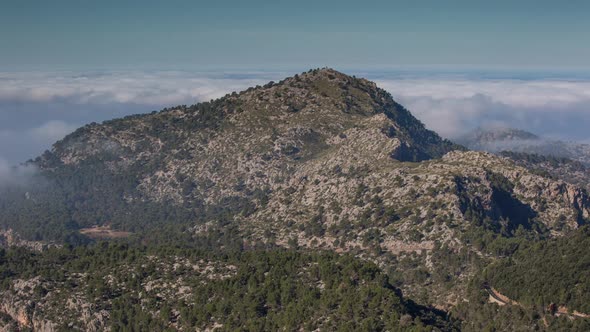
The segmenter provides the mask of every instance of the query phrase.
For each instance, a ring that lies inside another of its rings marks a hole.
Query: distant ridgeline
[[[562,159],[567,159],[580,162],[586,165],[590,165],[590,145],[543,138],[529,132],[518,129],[503,127],[490,127],[488,128],[478,128],[456,139],[455,141],[473,150],[486,151],[495,153],[512,152],[519,154],[529,154],[551,158]]]

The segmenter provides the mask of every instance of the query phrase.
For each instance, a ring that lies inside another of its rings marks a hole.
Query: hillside
[[[5,313],[5,317],[0,316],[0,329],[67,330],[157,331],[164,330],[223,330],[274,331],[284,328],[291,330],[357,330],[452,331],[456,328],[439,314],[402,298],[400,293],[388,283],[387,278],[375,265],[350,257],[324,253],[308,254],[282,251],[252,252],[228,256],[185,251],[169,247],[154,248],[148,251],[140,248],[102,243],[93,249],[72,251],[64,249],[53,249],[42,255],[28,255],[21,251],[0,251],[3,276],[9,273],[15,281],[10,292],[6,292],[7,278],[2,276],[3,295],[0,301],[0,307]]]
[[[92,250],[100,238],[144,248],[173,247],[188,251],[189,256],[204,252],[230,255],[252,251],[284,250],[300,253],[327,251],[374,263],[388,280],[378,292],[386,303],[418,303],[436,316],[435,308],[451,312],[456,309],[464,327],[478,330],[482,316],[469,311],[483,310],[486,321],[494,318],[474,285],[487,265],[503,260],[530,245],[569,236],[590,220],[590,201],[585,190],[558,177],[526,168],[510,159],[483,152],[469,151],[442,138],[430,130],[374,83],[329,69],[318,69],[201,104],[173,107],[149,114],[132,116],[83,127],[55,144],[53,148],[29,164],[38,170],[30,180],[4,189],[0,199],[0,222],[6,242],[38,250],[53,246],[53,250]],[[40,271],[23,274],[17,271],[4,280],[5,292],[18,293],[23,280],[34,281]],[[138,290],[138,282],[126,280],[111,287],[108,295],[118,299],[129,281]],[[329,305],[324,315],[297,324],[316,324],[327,317],[340,317]],[[393,311],[413,318],[422,314],[398,304]],[[223,292],[242,292],[247,284],[243,279],[241,284],[223,288]],[[278,311],[266,311],[264,317],[273,312],[270,325],[282,320]],[[446,329],[449,325],[424,319],[425,323]],[[146,252],[132,254],[141,262],[149,258]],[[300,276],[299,270],[288,270],[284,277]],[[71,271],[57,270],[62,282]],[[192,296],[196,306],[204,305],[204,299]],[[538,319],[521,323],[527,327],[538,324]],[[404,298],[394,294],[389,290],[400,289]],[[463,309],[468,300],[479,304]],[[80,312],[76,304],[72,304],[71,313]],[[154,306],[150,311],[154,316],[161,308]],[[365,306],[383,308],[381,302]],[[226,326],[244,321],[244,316]],[[114,307],[103,308],[111,315]],[[199,281],[184,286],[194,288]],[[380,319],[381,329],[388,323]]]
[[[332,70],[316,70],[275,83],[233,94],[212,102],[189,106],[180,106],[147,115],[134,116],[83,127],[56,144],[53,149],[33,162],[40,168],[44,186],[30,191],[28,197],[39,202],[50,198],[51,215],[38,215],[39,211],[28,211],[34,214],[25,217],[20,210],[13,212],[20,218],[40,220],[34,229],[47,228],[35,235],[32,230],[18,229],[23,236],[54,240],[63,239],[67,231],[108,223],[119,229],[136,231],[152,224],[216,218],[226,210],[228,215],[249,214],[267,200],[271,190],[296,178],[305,166],[329,155],[352,142],[349,153],[371,154],[375,152],[404,161],[419,161],[441,156],[455,147],[427,129],[405,109],[393,101],[387,93],[368,81],[347,76]],[[384,138],[385,147],[376,145],[372,138]],[[6,205],[6,210],[27,202],[12,202]],[[10,222],[3,218],[5,226],[11,227]],[[346,132],[353,136],[347,139]]]
[[[509,158],[517,164],[540,174],[560,179],[586,189],[586,191],[590,191],[590,171],[584,163],[566,158],[561,158],[521,152],[501,151],[499,155]]]

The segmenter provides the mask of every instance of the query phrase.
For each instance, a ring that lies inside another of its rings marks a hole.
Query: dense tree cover
[[[495,303],[490,303],[488,299],[489,295],[482,287],[484,279],[479,276],[471,280],[467,297],[468,302],[461,302],[449,312],[451,316],[462,321],[461,330],[469,332],[516,331],[586,331],[590,330],[590,320],[577,318],[573,320],[565,316],[557,317],[546,312],[543,308],[514,305],[510,305],[500,306]]]
[[[521,227],[512,235],[505,235],[491,231],[484,226],[475,226],[463,233],[462,239],[469,247],[455,253],[447,247],[435,248],[433,262],[437,262],[434,274],[428,276],[432,282],[453,286],[445,276],[458,272],[466,266],[472,267],[474,273],[468,284],[465,302],[461,301],[448,314],[461,322],[461,331],[520,331],[537,330],[560,331],[586,331],[590,329],[590,319],[572,319],[566,316],[557,317],[547,310],[548,304],[567,305],[571,311],[588,307],[588,266],[590,266],[590,256],[583,251],[590,243],[588,226],[574,232],[567,237],[551,240],[538,233],[529,231]],[[501,306],[489,302],[489,293],[483,288],[485,283],[521,304]],[[484,254],[482,255],[468,252],[470,247]]]
[[[82,246],[74,248],[52,249],[42,253],[35,253],[22,249],[0,250],[0,284],[4,290],[10,289],[10,280],[32,278],[38,276],[43,280],[43,289],[35,290],[36,301],[41,301],[51,289],[50,285],[59,285],[66,298],[82,292],[96,307],[108,309],[111,315],[110,324],[113,331],[152,331],[181,328],[185,330],[203,329],[215,323],[223,324],[222,330],[266,331],[287,330],[329,330],[352,331],[408,330],[413,331],[454,330],[454,325],[438,314],[403,298],[398,290],[390,284],[387,277],[376,265],[345,255],[321,252],[308,253],[282,250],[253,251],[231,254],[223,254],[200,250],[169,247],[148,248],[119,243],[100,243],[93,246]],[[188,269],[168,269],[160,267],[166,262],[172,267],[180,258],[197,264],[204,261],[217,263],[215,270],[223,271],[223,266],[236,266],[226,277],[207,277]],[[172,296],[155,297],[146,288],[146,282],[154,280],[168,286],[181,280],[190,286],[190,296],[184,299]],[[83,284],[70,277],[81,273],[86,276]]]
[[[132,169],[119,173],[108,169],[103,160],[87,160],[82,167],[63,166],[54,170],[40,172],[28,182],[10,186],[0,187],[0,229],[12,229],[25,239],[64,242],[76,245],[86,243],[90,240],[79,233],[79,229],[99,225],[110,224],[113,229],[128,231],[141,234],[149,234],[168,226],[180,228],[185,225],[213,220],[217,220],[220,225],[225,225],[237,214],[247,215],[254,212],[257,207],[252,200],[264,203],[268,194],[265,188],[243,192],[244,197],[234,196],[225,197],[219,204],[206,205],[198,198],[182,206],[171,202],[156,202],[149,200],[136,200],[129,202],[123,197],[140,196],[137,190],[137,177]]]
[[[565,305],[572,310],[576,310],[590,314],[590,253],[587,249],[590,245],[590,229],[587,225],[567,236],[553,240],[536,242],[518,251],[513,255],[492,265],[484,271],[484,276],[489,282],[508,296],[526,305],[543,307],[553,303],[560,305]]]
[[[32,178],[28,182],[11,185],[0,186],[0,228],[4,230],[11,228],[27,239],[36,241],[46,239],[53,239],[65,240],[72,243],[83,243],[84,239],[77,232],[79,225],[72,220],[71,213],[67,207],[65,194],[53,184],[43,178],[37,176]]]

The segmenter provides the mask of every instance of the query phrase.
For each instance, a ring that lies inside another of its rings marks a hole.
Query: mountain
[[[39,220],[32,229],[17,229],[21,235],[36,239],[63,240],[71,230],[106,224],[118,229],[134,232],[153,224],[166,224],[172,221],[208,220],[227,216],[232,220],[239,211],[241,217],[247,217],[266,204],[273,192],[277,193],[285,189],[289,182],[297,182],[322,160],[333,160],[332,156],[370,160],[376,152],[384,160],[419,161],[441,156],[457,147],[428,130],[404,108],[393,100],[391,96],[368,81],[347,76],[332,70],[325,69],[312,71],[275,83],[229,95],[217,100],[192,106],[180,106],[147,115],[133,116],[83,127],[56,144],[53,149],[34,161],[44,181],[42,188],[28,191],[29,202],[51,200],[41,212],[33,208],[26,218],[19,209],[10,216],[15,219]],[[11,210],[20,204],[9,200],[4,210]]]
[[[476,147],[484,148],[488,147],[492,148],[497,143],[505,143],[523,141],[535,141],[540,139],[540,137],[532,133],[523,130],[506,127],[486,127],[488,128],[479,127],[457,139],[457,141],[467,144],[471,148],[476,149]]]
[[[505,151],[534,154],[544,156],[569,159],[590,165],[590,145],[543,138],[532,133],[523,130],[506,127],[480,127],[454,140],[455,141],[473,150],[486,151],[496,153]]]
[[[45,310],[66,294],[73,299],[67,309],[72,318],[59,322],[88,330],[95,320],[74,318],[101,315],[101,326],[122,329],[118,321],[136,324],[129,317],[138,315],[120,308],[144,309],[145,320],[185,329],[206,329],[218,323],[226,330],[259,316],[253,329],[271,330],[281,322],[304,330],[318,328],[343,317],[356,317],[349,329],[380,330],[392,327],[480,330],[543,329],[544,311],[531,308],[498,311],[487,299],[482,281],[508,285],[500,279],[486,279],[486,269],[506,260],[522,250],[582,232],[590,217],[590,202],[586,191],[557,177],[521,166],[511,159],[484,152],[469,151],[433,133],[374,83],[329,69],[318,69],[193,106],[185,105],[81,127],[27,166],[38,170],[28,180],[2,189],[0,200],[0,223],[7,241],[44,252],[10,250],[2,256],[4,295],[0,309],[14,320],[24,310],[28,326],[49,321],[56,324],[55,314]],[[245,312],[228,321],[220,318],[233,310],[219,298],[257,290]],[[191,269],[208,271],[215,268],[193,267],[208,260],[230,279],[215,277],[217,288],[199,289],[208,280],[189,277]],[[272,266],[297,253],[297,265],[277,272]],[[262,263],[264,269],[251,271],[255,279],[228,271]],[[340,290],[349,288],[356,305],[343,307]],[[301,300],[324,313],[316,316],[300,311]],[[279,288],[263,276],[269,274],[290,281]],[[188,295],[151,292],[172,285]],[[580,322],[556,318],[555,326],[567,329]],[[587,299],[585,293],[573,293],[568,301],[578,303]],[[14,262],[23,261],[23,254],[34,262],[23,268]],[[340,256],[358,260],[350,269]],[[261,253],[242,261],[242,253]],[[329,260],[313,255],[330,251]],[[209,304],[202,291],[217,299]],[[309,316],[309,320],[294,320],[297,315]],[[299,293],[300,285],[315,285]],[[393,318],[383,314],[389,306]],[[273,287],[287,293],[268,292]],[[511,321],[496,320],[502,314]],[[336,281],[325,276],[338,275]]]

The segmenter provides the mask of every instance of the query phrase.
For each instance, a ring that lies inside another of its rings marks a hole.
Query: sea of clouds
[[[420,78],[420,79],[384,80],[378,81],[379,85],[390,92],[393,96],[431,129],[448,138],[457,137],[479,126],[503,126],[524,129],[545,137],[558,139],[586,141],[590,136],[587,129],[590,125],[590,81],[582,80],[545,79],[535,80],[501,79],[446,79]]]
[[[191,104],[220,97],[230,92],[265,83],[271,80],[277,81],[296,72],[236,71],[232,72],[214,71],[131,71],[111,72],[98,71],[90,72],[0,72],[0,177],[13,165],[38,155],[76,128],[90,122],[98,122],[131,114],[145,113],[180,104]],[[394,73],[372,73],[352,72],[358,76],[364,76],[376,81],[378,85],[390,92],[397,101],[405,106],[429,128],[448,138],[456,137],[478,126],[503,125],[528,130],[545,137],[584,141],[590,141],[590,80],[564,77],[537,78],[499,77],[490,78],[471,75],[401,75]]]

